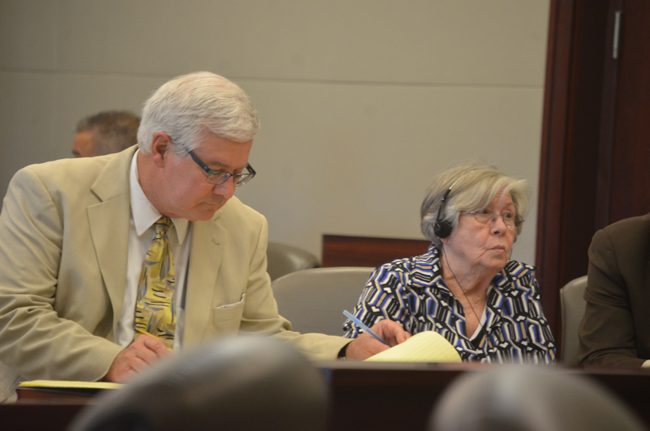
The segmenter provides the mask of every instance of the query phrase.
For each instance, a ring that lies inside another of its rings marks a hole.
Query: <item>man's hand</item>
[[[123,382],[134,376],[134,375],[160,359],[168,355],[170,351],[162,340],[151,335],[144,334],[136,336],[132,343],[120,352],[115,358],[104,379],[113,382]]]
[[[366,333],[362,333],[347,346],[346,354],[346,358],[362,360],[387,349],[393,346],[401,343],[410,337],[411,335],[403,329],[400,324],[391,320],[385,319],[376,323],[371,329],[389,344],[388,346],[378,341],[370,335]]]

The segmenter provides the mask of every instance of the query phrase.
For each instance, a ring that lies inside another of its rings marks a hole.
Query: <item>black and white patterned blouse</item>
[[[551,363],[555,361],[556,347],[552,333],[541,308],[539,287],[534,275],[534,267],[515,261],[510,261],[501,272],[494,277],[488,292],[487,303],[479,327],[474,334],[466,335],[465,327],[466,323],[462,305],[454,296],[444,282],[441,270],[439,250],[432,245],[425,254],[409,258],[399,259],[383,265],[374,271],[368,280],[353,313],[368,326],[387,318],[401,323],[406,330],[413,334],[429,330],[436,331],[447,339],[458,351],[463,361],[479,361],[487,363]],[[360,329],[348,320],[344,324],[345,336],[352,338],[357,336]]]

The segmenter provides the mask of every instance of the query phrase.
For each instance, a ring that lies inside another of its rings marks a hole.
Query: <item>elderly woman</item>
[[[521,262],[509,260],[513,244],[521,230],[527,201],[525,180],[512,179],[490,166],[467,165],[454,168],[442,173],[430,187],[421,207],[421,229],[432,244],[424,255],[396,260],[381,266],[371,275],[354,310],[355,316],[369,326],[383,319],[390,319],[401,323],[405,330],[413,334],[429,330],[438,332],[454,346],[463,360],[495,363],[516,362],[549,363],[554,362],[556,346],[547,321],[541,309],[539,287],[532,267]],[[345,325],[346,337],[356,337],[361,329],[348,320]]]

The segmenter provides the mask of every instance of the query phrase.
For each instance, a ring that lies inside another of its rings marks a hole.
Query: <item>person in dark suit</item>
[[[579,333],[580,341],[580,363],[585,366],[596,366],[637,368],[650,366],[650,214],[642,216],[625,219],[596,232],[589,249],[588,285],[585,292],[586,309]]]

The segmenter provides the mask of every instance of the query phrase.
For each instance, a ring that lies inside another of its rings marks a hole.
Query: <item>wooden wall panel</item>
[[[337,235],[323,234],[322,267],[343,266],[367,266],[376,267],[395,259],[423,254],[429,246],[429,241],[412,239]]]

